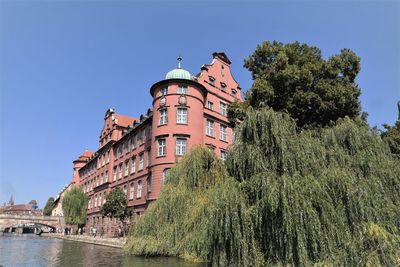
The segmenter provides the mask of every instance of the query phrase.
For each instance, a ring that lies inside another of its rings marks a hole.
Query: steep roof
[[[114,114],[115,118],[115,120],[114,120],[117,125],[125,127],[132,126],[134,121],[139,119],[131,117],[124,115],[118,114]]]

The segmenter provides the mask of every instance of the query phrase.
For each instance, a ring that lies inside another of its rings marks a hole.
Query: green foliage
[[[400,166],[378,134],[370,130],[366,124],[356,122],[348,118],[340,119],[334,127],[296,132],[296,122],[285,113],[278,113],[266,108],[256,110],[248,108],[245,121],[237,128],[239,141],[229,152],[225,167],[208,149],[195,149],[171,170],[158,200],[152,204],[129,235],[127,250],[140,255],[169,255],[209,262],[214,266],[264,266],[268,265],[289,266],[397,266],[400,254],[398,221],[400,217]]]
[[[88,198],[81,188],[77,186],[73,186],[70,190],[66,192],[63,198],[62,202],[62,206],[65,222],[67,224],[77,225],[86,223],[86,211],[88,203]]]
[[[132,210],[128,205],[127,197],[126,195],[121,188],[117,187],[116,187],[107,195],[106,200],[106,201],[101,208],[101,213],[104,217],[105,216],[113,218],[113,217],[118,218],[122,223],[128,216],[129,218],[132,214]]]
[[[49,197],[48,201],[47,201],[45,206],[43,210],[43,215],[47,216],[51,216],[52,214],[52,210],[53,210],[55,206],[54,199],[53,197]]]
[[[386,130],[387,131],[382,132],[382,139],[388,144],[390,149],[392,153],[396,155],[400,158],[400,120],[397,120],[394,126],[392,126],[385,124],[383,125]]]
[[[340,54],[332,56],[327,61],[322,58],[320,49],[296,42],[288,44],[277,42],[270,43],[266,41],[257,47],[253,54],[246,59],[244,66],[252,72],[254,82],[245,102],[240,109],[240,105],[234,106],[229,110],[230,120],[233,121],[241,116],[248,106],[255,108],[271,107],[276,111],[286,112],[296,120],[298,126],[302,128],[317,127],[328,125],[331,121],[335,122],[338,118],[351,117],[357,117],[360,112],[360,104],[358,98],[361,92],[354,80],[360,70],[360,59],[356,54],[348,49],[342,49]]]
[[[347,118],[338,121],[334,127],[297,133],[295,122],[287,115],[266,109],[254,110],[250,108],[244,122],[240,127],[240,142],[231,150],[227,160],[228,172],[239,181],[248,202],[255,234],[254,238],[259,245],[266,261],[273,263],[293,264],[297,266],[306,266],[320,261],[324,261],[339,265],[357,266],[366,265],[363,246],[359,241],[364,239],[364,226],[374,223],[394,236],[400,235],[397,226],[400,214],[400,166],[377,134],[370,131],[366,125],[357,123]]]

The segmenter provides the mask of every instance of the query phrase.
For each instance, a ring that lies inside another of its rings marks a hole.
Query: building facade
[[[227,116],[227,106],[234,101],[242,101],[241,89],[231,74],[230,66],[231,62],[224,53],[213,53],[213,59],[211,64],[202,65],[199,73],[193,76],[181,67],[181,58],[178,58],[178,67],[167,73],[166,78],[151,86],[150,93],[153,97],[152,108],[138,118],[130,117],[115,113],[112,109],[107,110],[104,117],[104,126],[99,137],[99,149],[95,152],[85,151],[74,163],[74,171],[72,182],[82,187],[85,193],[89,196],[87,228],[94,227],[107,235],[111,235],[117,231],[116,221],[111,221],[107,218],[102,218],[100,211],[101,206],[105,203],[106,196],[113,188],[121,187],[127,196],[129,206],[133,207],[135,218],[145,211],[150,202],[157,199],[168,171],[193,145],[204,145],[210,147],[220,158],[224,159],[228,148],[233,140],[233,130],[229,126]]]

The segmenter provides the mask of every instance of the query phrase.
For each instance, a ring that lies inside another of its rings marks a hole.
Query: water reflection
[[[33,235],[25,234],[27,235],[6,235],[0,236],[0,265],[7,266],[101,266],[132,266],[155,267],[201,267],[206,266],[185,262],[176,258],[154,258],[136,257],[131,255],[127,255],[120,249],[96,245],[50,238],[40,237]]]

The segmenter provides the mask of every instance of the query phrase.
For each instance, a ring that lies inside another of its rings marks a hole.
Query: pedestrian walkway
[[[120,248],[123,248],[126,242],[126,238],[119,238],[99,237],[100,236],[94,237],[86,235],[65,235],[57,233],[45,233],[47,234],[42,234],[43,237],[50,237],[57,238],[74,241],[101,245]]]

